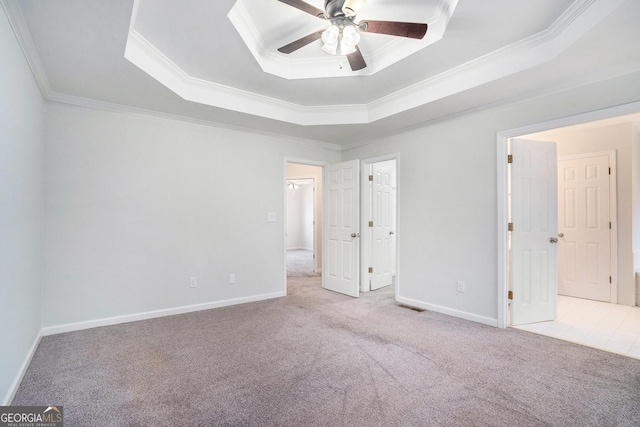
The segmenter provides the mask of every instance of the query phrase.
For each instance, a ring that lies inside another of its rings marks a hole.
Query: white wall
[[[321,162],[336,162],[339,158],[339,152],[283,141],[268,137],[149,117],[107,112],[52,103],[47,110],[46,205],[46,244],[43,325],[47,327],[194,305],[277,296],[284,292],[284,157],[305,158]],[[190,276],[198,277],[198,288],[189,289]],[[267,222],[268,211],[277,213],[277,222]],[[228,284],[229,273],[236,273],[236,285]]]
[[[632,124],[621,124],[617,125],[581,130],[575,130],[570,127],[527,136],[531,139],[557,142],[558,157],[615,150],[617,154],[617,180],[616,184],[617,192],[618,288],[618,303],[625,305],[634,305],[635,297],[634,287],[635,281],[633,266],[632,235]]]
[[[0,70],[0,327],[0,404],[5,405],[9,404],[25,363],[38,339],[41,325],[40,311],[42,271],[43,221],[44,101],[7,19],[0,6],[0,55],[2,64]]]
[[[313,240],[314,223],[314,199],[313,180],[295,180],[299,186],[295,189],[287,188],[287,250],[300,249],[313,250],[314,238]]]
[[[497,288],[497,169],[496,158],[497,132],[509,130],[640,100],[640,72],[623,78],[617,78],[561,93],[471,114],[432,124],[378,143],[343,151],[343,161],[358,158],[365,159],[399,152],[398,176],[399,202],[399,293],[401,297],[427,308],[490,324],[497,324],[498,303]],[[466,281],[466,293],[458,293],[455,288],[458,280]]]

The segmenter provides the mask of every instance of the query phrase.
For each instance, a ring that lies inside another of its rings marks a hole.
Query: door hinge
[[[512,291],[508,291],[508,298],[509,300],[513,300],[513,293]]]
[[[513,162],[513,155],[509,154],[507,157],[508,164],[514,163]]]
[[[512,232],[514,230],[514,226],[513,223],[508,223],[508,231]]]
[[[373,226],[373,221],[369,221],[369,227],[373,227],[374,225]]]
[[[612,229],[612,222],[609,222],[609,229]]]
[[[611,285],[612,281],[612,276],[610,276],[609,280],[610,278],[609,282]]]
[[[369,273],[373,273],[373,267],[369,267],[368,271]]]
[[[609,169],[609,175],[611,175],[611,167],[609,167],[608,171]]]
[[[372,182],[373,182],[374,178],[373,175],[369,175],[369,181]]]

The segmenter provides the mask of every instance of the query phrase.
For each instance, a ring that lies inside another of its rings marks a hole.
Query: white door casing
[[[528,141],[514,139],[511,143],[511,152],[514,160],[511,166],[511,221],[513,228],[511,235],[511,259],[510,280],[513,297],[511,305],[511,325],[517,325],[556,319],[557,309],[558,254],[557,164],[556,144],[551,142]]]
[[[372,237],[371,260],[372,272],[370,278],[370,289],[375,290],[392,284],[395,271],[395,225],[394,218],[395,202],[394,183],[395,161],[372,163],[371,168],[373,180],[371,184],[372,197],[371,212],[372,225],[371,230]]]
[[[359,297],[359,280],[360,240],[359,236],[360,208],[360,187],[359,160],[354,160],[325,167],[324,198],[325,217],[323,238],[323,271],[322,280],[323,288],[355,297]]]
[[[559,294],[608,302],[612,301],[611,230],[610,201],[610,180],[611,174],[610,156],[606,154],[595,155],[591,154],[561,158],[558,163],[559,213],[559,281],[558,288]]]

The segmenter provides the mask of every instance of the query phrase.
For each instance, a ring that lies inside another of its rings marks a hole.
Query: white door
[[[559,256],[559,294],[602,301],[611,302],[611,271],[610,194],[609,155],[604,155],[561,158],[558,163],[559,213],[559,231],[560,235]]]
[[[360,238],[359,223],[360,219],[359,210],[360,197],[359,160],[354,160],[348,162],[327,166],[324,175],[325,208],[324,241],[323,248],[325,252],[323,259],[323,288],[355,297],[359,297],[359,262]]]
[[[510,281],[513,298],[511,305],[511,325],[517,325],[556,319],[557,303],[558,261],[557,162],[556,147],[555,143],[520,140],[512,140],[511,147],[513,162],[510,169],[511,175],[511,221],[513,228],[511,235],[511,258]]]
[[[372,164],[372,209],[371,213],[372,223],[372,241],[371,258],[372,262],[370,284],[370,289],[375,290],[392,284],[395,271],[395,225],[394,221],[395,199],[394,187],[395,169],[395,160]]]

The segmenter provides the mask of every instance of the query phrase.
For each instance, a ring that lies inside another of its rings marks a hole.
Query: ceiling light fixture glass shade
[[[345,15],[349,17],[352,17],[356,15],[364,4],[366,0],[345,0],[342,10]]]
[[[356,51],[356,46],[360,41],[360,35],[354,26],[348,26],[343,29],[342,33],[341,46],[342,54],[347,55]]]
[[[324,44],[322,49],[327,52],[334,55],[337,53],[337,49],[339,44],[340,35],[340,31],[339,27],[335,25],[331,25],[328,29],[323,32],[322,36],[322,40]]]
[[[335,55],[340,54],[347,55],[356,51],[356,46],[360,40],[360,35],[354,25],[349,25],[341,29],[337,25],[332,25],[322,33],[322,40],[324,44],[322,48],[325,52]]]

